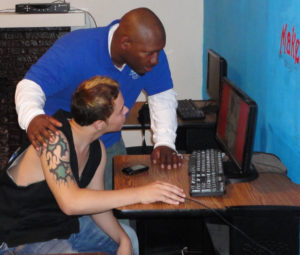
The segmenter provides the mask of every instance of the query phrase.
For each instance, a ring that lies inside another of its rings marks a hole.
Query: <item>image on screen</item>
[[[252,152],[256,118],[257,107],[256,103],[243,92],[235,86],[226,78],[223,81],[223,87],[217,127],[217,132],[216,137],[221,146],[224,151],[236,165],[240,170],[241,173],[249,171]]]

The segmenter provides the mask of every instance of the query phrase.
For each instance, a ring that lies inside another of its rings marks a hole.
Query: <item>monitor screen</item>
[[[217,125],[216,138],[219,144],[230,160],[227,169],[224,163],[224,170],[230,178],[236,178],[242,180],[243,178],[248,179],[253,177],[256,178],[257,174],[251,165],[251,160],[253,147],[253,143],[256,123],[257,107],[256,103],[240,89],[230,82],[227,78],[223,78],[222,93]]]
[[[206,90],[211,100],[215,101],[215,103],[219,104],[220,97],[221,93],[221,88],[222,78],[226,76],[227,74],[227,63],[225,59],[214,51],[210,49],[208,50],[207,67],[207,83]]]

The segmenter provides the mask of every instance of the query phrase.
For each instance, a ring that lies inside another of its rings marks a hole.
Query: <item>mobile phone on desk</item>
[[[146,165],[142,164],[137,164],[127,167],[123,168],[122,171],[124,174],[128,175],[132,175],[140,173],[148,170],[150,168]]]

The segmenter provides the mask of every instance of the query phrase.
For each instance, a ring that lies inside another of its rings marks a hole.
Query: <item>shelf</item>
[[[5,13],[0,13],[0,28],[10,28],[33,27],[70,27],[77,26],[75,27],[85,26],[85,12],[54,13],[48,14],[27,14],[11,13],[7,12]]]

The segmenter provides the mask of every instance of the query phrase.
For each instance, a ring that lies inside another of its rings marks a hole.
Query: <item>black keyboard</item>
[[[214,149],[209,149],[205,150],[197,150],[193,151],[189,158],[189,164],[190,186],[190,196],[219,196],[225,194],[225,178],[223,169],[222,158],[222,152],[218,150]]]
[[[217,113],[219,109],[219,106],[214,104],[209,104],[207,105],[206,105],[202,107],[201,106],[201,110],[206,114],[211,113]]]
[[[177,111],[178,114],[182,120],[200,120],[205,118],[205,113],[199,108],[195,105],[191,99],[186,99],[182,100],[178,100],[178,104]]]

